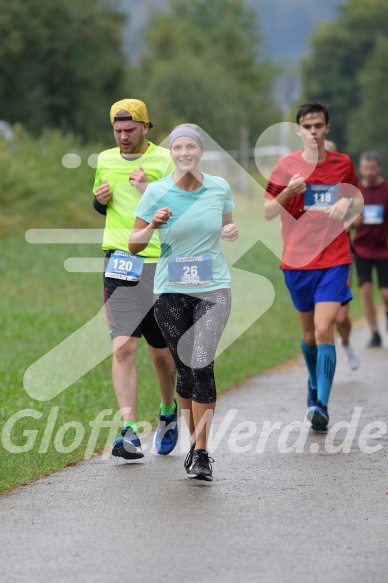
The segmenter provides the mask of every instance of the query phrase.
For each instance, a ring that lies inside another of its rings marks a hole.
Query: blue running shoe
[[[314,406],[309,408],[307,414],[307,419],[312,422],[312,427],[313,431],[325,433],[327,430],[329,420],[329,416],[328,411],[326,406],[325,406],[318,400]]]
[[[121,457],[128,460],[135,459],[139,459],[144,457],[144,454],[141,449],[141,444],[137,434],[133,431],[132,427],[124,427],[121,432],[121,436],[116,439],[113,445],[112,451],[112,455],[116,457]]]
[[[168,415],[159,414],[159,422],[155,437],[154,445],[157,453],[161,455],[167,455],[173,450],[177,442],[178,436],[178,428],[177,421],[178,407],[175,399],[174,398],[175,408],[175,412]]]
[[[307,403],[307,407],[310,408],[315,406],[317,401],[317,389],[312,388],[309,381],[308,382],[308,386]]]

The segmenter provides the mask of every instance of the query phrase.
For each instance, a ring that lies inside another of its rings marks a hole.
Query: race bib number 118
[[[326,210],[339,200],[339,185],[307,184],[304,196],[304,210],[317,211]]]

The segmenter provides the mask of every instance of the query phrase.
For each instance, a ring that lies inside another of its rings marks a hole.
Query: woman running
[[[170,349],[177,368],[177,392],[181,409],[190,432],[191,446],[184,465],[188,478],[212,481],[212,469],[207,449],[207,441],[214,414],[216,399],[216,388],[214,374],[214,359],[219,341],[228,319],[231,307],[230,273],[220,247],[219,238],[231,241],[238,239],[238,230],[233,223],[232,212],[234,205],[229,184],[222,178],[200,172],[199,167],[204,151],[203,138],[199,127],[194,124],[181,124],[172,131],[169,138],[170,154],[177,169],[174,173],[149,185],[135,211],[136,220],[129,241],[129,249],[132,254],[137,254],[146,247],[155,229],[158,229],[161,245],[161,254],[155,274],[154,291],[156,298],[154,307],[156,319]]]

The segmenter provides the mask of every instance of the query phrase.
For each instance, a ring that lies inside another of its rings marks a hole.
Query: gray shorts
[[[144,337],[149,345],[155,348],[165,348],[167,345],[160,329],[155,319],[153,306],[154,302],[153,288],[156,263],[145,263],[139,282],[126,281],[105,276],[105,272],[110,254],[109,250],[106,254],[104,273],[104,299],[107,321],[112,341],[117,336],[136,337]]]

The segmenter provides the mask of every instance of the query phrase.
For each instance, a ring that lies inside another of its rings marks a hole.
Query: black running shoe
[[[187,470],[187,476],[192,479],[211,481],[213,480],[212,473],[212,467],[210,462],[214,463],[214,459],[210,458],[207,451],[203,449],[199,449],[195,451],[194,449],[192,462],[190,466]]]
[[[367,345],[367,348],[372,348],[381,347],[382,345],[382,343],[380,335],[378,332],[373,332],[372,336]]]
[[[188,470],[192,463],[195,446],[195,442],[193,443],[192,443],[189,451],[184,462],[184,467],[186,471]]]

